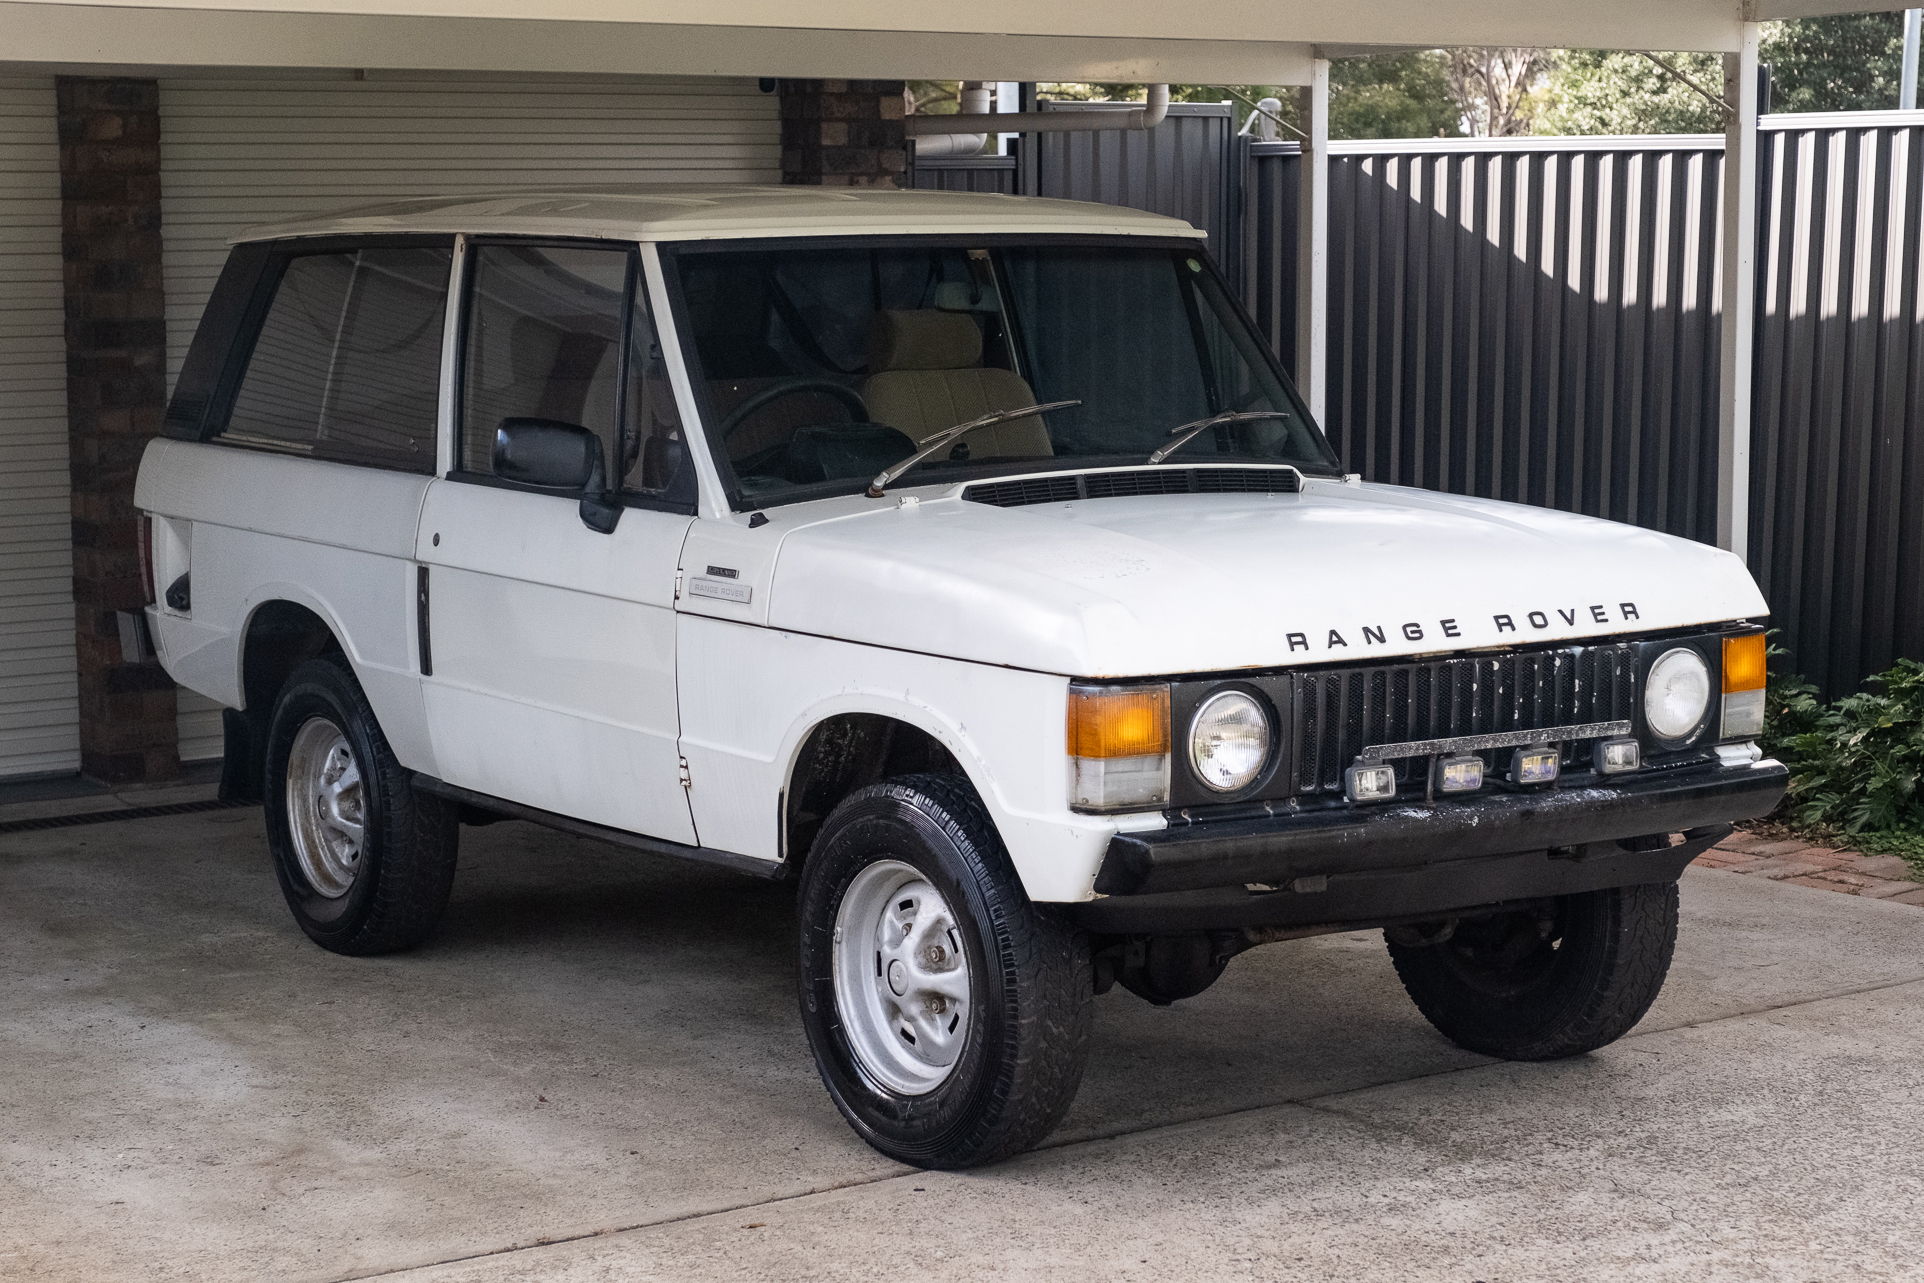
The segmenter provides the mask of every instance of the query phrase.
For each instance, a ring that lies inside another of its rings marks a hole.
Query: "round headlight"
[[[1233,792],[1248,786],[1260,774],[1268,756],[1270,744],[1270,722],[1260,702],[1248,693],[1232,690],[1212,696],[1199,707],[1190,725],[1189,752],[1196,773],[1206,786],[1220,792]]]
[[[1645,716],[1652,731],[1662,739],[1675,740],[1687,736],[1700,725],[1710,702],[1711,686],[1709,669],[1697,650],[1679,647],[1665,652],[1649,670],[1644,699]]]

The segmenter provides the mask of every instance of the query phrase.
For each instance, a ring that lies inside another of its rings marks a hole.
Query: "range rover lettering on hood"
[[[1492,633],[1502,641],[1502,634],[1549,630],[1552,626],[1549,612],[1531,610],[1515,614],[1499,613],[1490,615],[1486,626],[1452,617],[1434,620],[1435,638],[1457,640],[1475,637],[1479,632]],[[1571,608],[1553,608],[1566,627],[1575,627],[1581,618],[1598,625],[1642,621],[1635,602],[1619,602],[1613,607],[1597,604]],[[1405,642],[1415,643],[1434,639],[1422,621],[1409,621],[1393,627],[1364,625],[1360,627],[1361,646],[1389,645],[1392,631]],[[1285,634],[1288,652],[1313,651],[1311,633],[1293,631]],[[1352,644],[1341,629],[1328,628],[1321,648],[1325,650],[1348,649]],[[1526,627],[1518,626],[1520,618]]]
[[[1769,608],[1738,558],[1702,543],[1559,511],[1378,485],[1312,481],[1299,494],[1197,494],[1079,500],[1005,508],[931,494],[913,507],[864,507],[859,499],[785,532],[769,592],[767,623],[774,628],[1084,678],[1125,678],[1393,658],[1516,645],[1578,645],[1616,636],[1766,616]]]

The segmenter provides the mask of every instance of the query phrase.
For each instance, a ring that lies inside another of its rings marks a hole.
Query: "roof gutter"
[[[1146,104],[1131,110],[1118,110],[1106,104],[1077,110],[1005,113],[961,113],[949,115],[912,115],[905,120],[906,132],[911,138],[937,135],[1100,130],[1148,130],[1164,120],[1169,102],[1169,84],[1150,84]]]

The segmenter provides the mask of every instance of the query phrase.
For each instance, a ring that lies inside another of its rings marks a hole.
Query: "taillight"
[[[137,541],[142,593],[142,604],[153,604],[157,601],[155,589],[155,574],[153,562],[153,541],[152,518],[143,512],[137,516]]]

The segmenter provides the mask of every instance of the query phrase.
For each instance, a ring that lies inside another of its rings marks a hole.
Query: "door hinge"
[[[683,571],[678,568],[675,573],[672,600],[679,601],[682,595],[683,575]]]
[[[684,757],[678,757],[679,767],[679,784],[685,790],[690,789],[692,784],[688,760]]]

